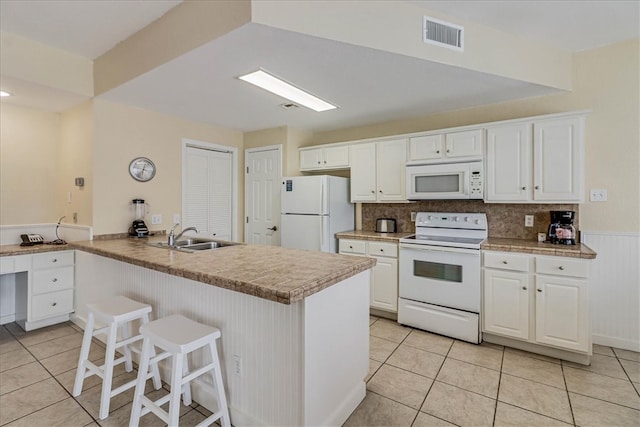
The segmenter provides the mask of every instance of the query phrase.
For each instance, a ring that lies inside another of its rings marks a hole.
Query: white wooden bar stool
[[[172,315],[141,326],[140,331],[144,339],[139,368],[138,380],[135,391],[130,420],[130,427],[137,427],[141,416],[152,412],[171,427],[178,425],[180,408],[180,396],[186,406],[191,404],[190,382],[203,374],[211,372],[215,390],[213,394],[216,398],[218,405],[217,411],[202,422],[197,426],[207,426],[220,419],[223,427],[230,427],[230,420],[226,400],[220,365],[215,341],[221,336],[220,329],[198,323],[180,315]],[[144,396],[145,378],[143,373],[147,371],[149,363],[155,363],[172,356],[171,388],[170,394],[154,401]],[[204,347],[208,347],[212,362],[190,373],[187,358],[187,354]],[[154,353],[154,345],[162,350],[156,357]],[[168,412],[160,407],[169,402]]]
[[[110,401],[112,397],[125,391],[136,385],[137,379],[132,380],[112,390],[113,371],[115,366],[124,362],[126,371],[130,373],[133,369],[131,354],[132,350],[140,354],[140,350],[129,345],[142,339],[141,335],[131,336],[131,321],[140,320],[143,325],[149,323],[149,313],[153,310],[150,305],[141,303],[122,296],[117,296],[107,300],[87,305],[88,313],[73,391],[73,397],[81,395],[84,379],[95,374],[102,378],[102,388],[99,418],[104,419],[108,416]],[[106,334],[106,348],[104,365],[98,366],[88,360],[92,337],[102,333]],[[159,389],[161,385],[160,377],[157,365],[153,364],[150,373],[144,376],[144,380],[152,377],[155,389]],[[123,356],[115,360],[116,350],[122,348]],[[95,322],[107,325],[94,330]],[[122,332],[120,341],[118,341],[118,331],[120,327]],[[144,372],[149,372],[147,367]]]

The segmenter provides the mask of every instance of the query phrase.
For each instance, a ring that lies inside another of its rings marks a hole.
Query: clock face
[[[129,166],[129,172],[132,177],[136,180],[141,182],[145,182],[151,180],[155,176],[156,170],[154,163],[148,158],[141,157],[133,160],[132,161]]]

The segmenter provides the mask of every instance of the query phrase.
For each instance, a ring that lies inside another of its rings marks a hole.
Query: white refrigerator
[[[310,176],[284,177],[282,181],[281,198],[281,246],[286,247],[336,253],[337,249],[336,233],[354,229],[354,208],[349,196],[349,179],[324,175]]]

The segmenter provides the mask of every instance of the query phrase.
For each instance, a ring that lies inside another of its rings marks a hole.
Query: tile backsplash
[[[537,240],[537,233],[546,233],[550,220],[550,210],[570,210],[576,212],[575,228],[579,231],[579,204],[505,204],[487,203],[475,200],[446,200],[444,201],[423,201],[407,203],[385,204],[362,204],[362,230],[374,230],[376,218],[396,218],[398,232],[414,232],[415,224],[411,220],[411,212],[465,212],[486,213],[489,226],[489,237],[511,238],[533,240]],[[525,215],[534,215],[534,227],[524,227]]]

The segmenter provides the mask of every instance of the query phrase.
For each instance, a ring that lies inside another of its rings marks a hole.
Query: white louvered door
[[[228,152],[214,151],[188,146],[186,150],[185,197],[185,201],[182,228],[193,226],[197,227],[201,235],[214,237],[225,240],[231,240],[232,234],[232,205],[233,201],[232,186],[232,154]]]

